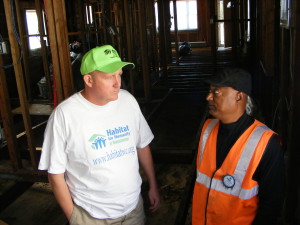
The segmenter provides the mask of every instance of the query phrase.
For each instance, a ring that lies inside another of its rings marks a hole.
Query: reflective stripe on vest
[[[247,142],[244,148],[234,173],[235,183],[234,187],[230,188],[226,188],[221,180],[213,178],[212,179],[208,176],[198,171],[197,172],[197,177],[196,182],[197,182],[205,186],[209,189],[210,188],[215,190],[221,192],[235,196],[239,197],[239,198],[244,200],[249,199],[257,195],[258,191],[258,185],[257,185],[250,189],[246,189],[242,188],[242,184],[248,167],[258,143],[260,140],[263,134],[266,130],[271,130],[265,126],[260,126],[256,128]],[[204,151],[204,147],[210,133],[212,129],[215,125],[218,120],[212,120],[205,130],[204,134],[207,131],[209,132],[203,136],[202,142],[200,148],[200,156],[202,161],[202,156]]]
[[[215,119],[213,119],[208,125],[203,134],[201,143],[200,147],[199,162],[199,166],[200,164],[201,163],[204,150],[205,145],[210,134],[215,125],[217,124],[219,120]]]

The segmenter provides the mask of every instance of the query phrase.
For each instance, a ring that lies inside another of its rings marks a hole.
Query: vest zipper
[[[209,186],[208,191],[206,202],[205,212],[204,225],[208,224],[207,223],[207,218],[206,214],[207,214],[208,201],[211,188],[212,180],[214,176],[218,169],[214,171],[211,177]]]

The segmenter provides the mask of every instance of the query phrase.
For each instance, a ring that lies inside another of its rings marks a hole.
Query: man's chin
[[[116,101],[118,99],[118,95],[114,96],[112,99],[111,97],[111,101]]]
[[[215,118],[217,118],[217,114],[215,110],[211,109],[209,110],[209,114]]]

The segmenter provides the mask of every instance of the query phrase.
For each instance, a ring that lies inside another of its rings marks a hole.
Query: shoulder
[[[74,112],[75,108],[78,108],[79,106],[80,101],[79,100],[79,96],[77,96],[81,93],[76,93],[74,94],[63,101],[59,104],[58,103],[57,107],[53,110],[52,115],[55,114],[62,114],[66,113],[70,111],[70,112]]]
[[[67,98],[60,103],[57,107],[58,108],[64,108],[74,104],[77,104],[79,99],[80,92],[76,92],[76,93]]]
[[[126,102],[126,104],[129,104],[137,106],[138,104],[138,103],[135,97],[130,93],[126,90],[120,89],[119,96],[120,101],[124,102],[122,103]]]
[[[130,93],[126,90],[122,89],[120,89],[119,94],[120,99],[121,98],[130,99],[134,99],[135,101],[135,97]]]

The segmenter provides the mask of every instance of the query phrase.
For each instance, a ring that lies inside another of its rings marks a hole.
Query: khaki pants
[[[90,216],[85,210],[78,206],[74,204],[74,208],[69,223],[71,225],[144,225],[145,223],[145,217],[143,205],[143,200],[141,196],[140,195],[139,200],[137,206],[133,211],[126,215],[116,219],[97,219]]]

